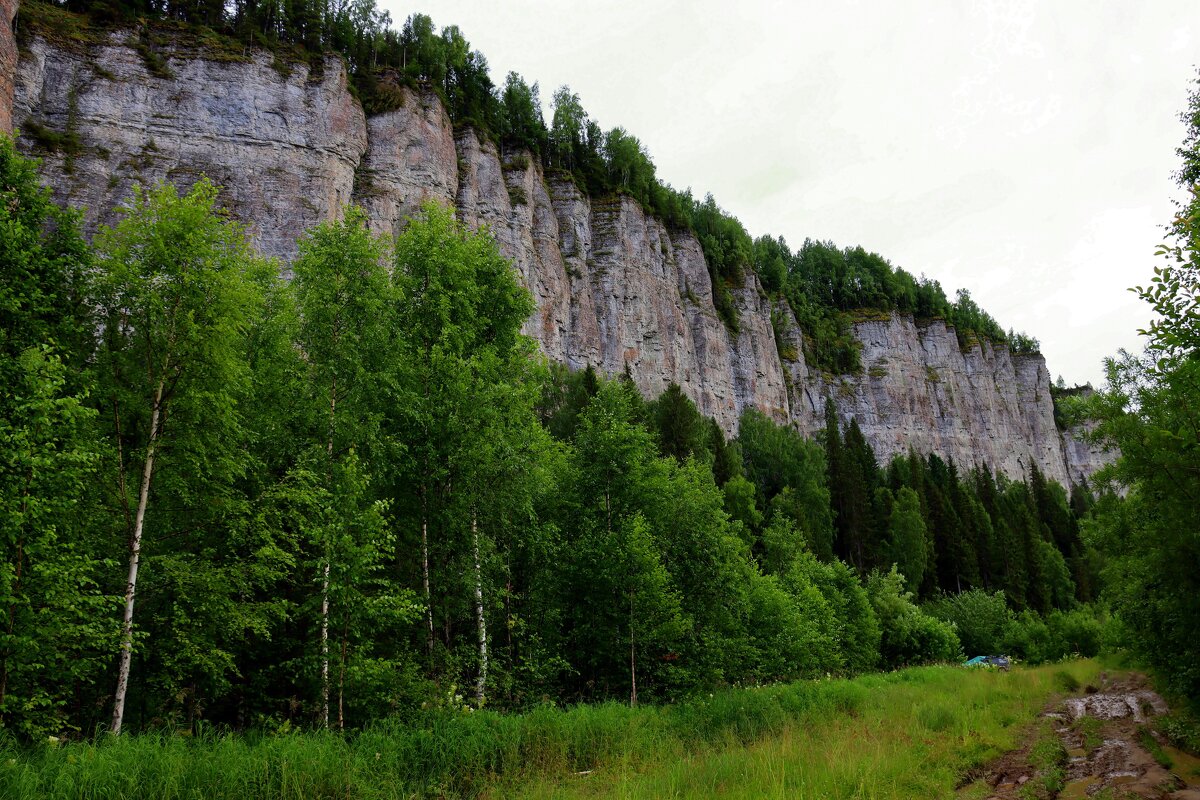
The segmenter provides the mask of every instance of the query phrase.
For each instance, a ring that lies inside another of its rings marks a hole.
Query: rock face
[[[982,463],[1013,477],[1026,474],[1033,463],[1047,476],[1068,486],[1069,475],[1053,414],[1049,374],[1042,356],[1017,356],[986,341],[961,350],[954,330],[939,320],[919,325],[910,316],[883,316],[855,323],[864,373],[854,376],[815,375],[799,359],[792,368],[792,415],[810,433],[823,426],[824,396],[832,398],[843,421],[855,418],[880,457],[885,458],[912,448],[922,453],[935,452],[963,467]]]
[[[30,120],[50,131],[77,134],[79,143],[73,152],[38,153],[57,199],[84,209],[86,228],[115,221],[114,207],[128,196],[134,181],[147,185],[163,179],[186,188],[205,174],[222,189],[222,202],[247,225],[261,252],[287,259],[295,255],[298,232],[337,215],[351,198],[355,172],[367,148],[366,123],[360,106],[348,92],[346,75],[339,60],[329,58],[322,76],[313,76],[306,65],[295,65],[286,77],[273,66],[270,55],[258,52],[243,60],[207,60],[171,52],[162,53],[171,78],[152,72],[131,44],[132,33],[113,33],[107,43],[84,51],[54,46],[36,37],[22,53],[16,74],[13,114],[18,122]],[[33,145],[27,135],[21,143]]]
[[[740,414],[751,407],[811,434],[822,426],[825,397],[832,397],[843,420],[855,418],[881,458],[913,448],[951,458],[961,466],[982,463],[1017,478],[1033,464],[1064,485],[1090,474],[1100,456],[1063,441],[1054,426],[1048,372],[1041,356],[1016,357],[987,343],[961,351],[953,330],[899,316],[862,320],[854,328],[863,345],[863,374],[835,376],[810,369],[803,360],[801,334],[787,305],[772,304],[752,274],[735,293],[740,330],[728,331],[715,311],[709,274],[699,242],[692,233],[669,230],[629,198],[589,199],[567,177],[547,173],[526,153],[503,153],[469,129],[456,131],[437,97],[405,89],[400,109],[367,118],[350,94],[341,61],[330,59],[319,76],[301,64],[281,73],[263,53],[219,60],[179,50],[162,52],[168,71],[149,69],[127,34],[115,33],[98,46],[65,48],[35,37],[0,82],[15,86],[13,119],[79,137],[73,152],[44,152],[36,138],[22,138],[21,146],[44,157],[43,172],[58,199],[84,208],[87,228],[111,221],[133,182],[168,180],[185,187],[205,174],[221,186],[226,206],[248,225],[260,251],[286,263],[296,255],[296,237],[307,227],[337,216],[351,199],[364,207],[376,232],[393,236],[425,201],[454,205],[465,224],[490,231],[531,292],[537,309],[524,328],[550,358],[580,369],[588,364],[614,375],[628,370],[641,390],[652,397],[674,382],[729,433],[735,431]],[[0,121],[9,109],[0,96]]]
[[[14,89],[14,79],[18,54],[13,26],[17,7],[17,0],[0,0],[0,131],[12,132],[12,108]]]
[[[366,129],[362,135],[368,147],[357,167],[354,201],[363,207],[377,232],[391,236],[401,231],[405,218],[417,212],[421,203],[432,200],[447,205],[454,203],[457,186],[457,158],[450,119],[440,103],[404,88],[402,107],[395,111],[376,115],[365,121]]]

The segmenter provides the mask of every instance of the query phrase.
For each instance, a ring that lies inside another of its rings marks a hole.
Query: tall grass
[[[727,690],[676,705],[631,709],[618,703],[581,706],[565,710],[547,707],[524,713],[430,713],[419,725],[379,724],[350,736],[314,732],[279,735],[139,735],[81,743],[24,747],[0,741],[0,798],[106,798],[170,800],[184,798],[309,800],[315,798],[640,796],[935,797],[964,771],[1011,744],[1011,726],[1029,716],[1056,687],[1051,669],[1018,670],[1005,674],[944,668],[921,668],[848,680],[820,681]],[[1085,681],[1097,670],[1092,662],[1079,662],[1067,668]]]

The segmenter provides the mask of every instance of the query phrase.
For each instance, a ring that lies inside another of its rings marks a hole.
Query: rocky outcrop
[[[365,140],[368,147],[358,165],[353,200],[364,208],[376,232],[392,236],[400,232],[406,219],[417,211],[422,203],[432,200],[449,206],[454,202],[458,182],[456,153],[451,121],[440,102],[407,89],[400,89],[403,105],[397,110],[373,116],[366,120]]]
[[[15,76],[18,53],[14,30],[14,25],[17,8],[17,0],[0,0],[0,131],[11,132],[13,127],[12,110]]]
[[[132,184],[166,180],[186,188],[205,174],[222,189],[221,201],[245,223],[261,252],[287,259],[295,256],[298,232],[337,215],[351,198],[355,172],[367,148],[366,123],[360,106],[348,92],[347,77],[339,59],[329,58],[321,75],[314,75],[305,63],[281,72],[267,53],[254,53],[242,60],[211,60],[168,51],[161,54],[166,68],[152,71],[132,44],[133,33],[113,33],[106,43],[81,51],[34,38],[22,52],[16,74],[14,117],[55,133],[77,137],[77,143],[67,148],[38,151],[57,199],[83,209],[86,228],[115,221],[115,207],[130,194]],[[35,148],[40,143],[26,131],[22,144]]]
[[[1042,356],[1017,356],[986,341],[961,350],[955,331],[940,321],[919,324],[907,315],[882,315],[855,323],[854,331],[862,346],[863,374],[838,376],[811,372],[800,358],[792,368],[792,413],[804,430],[814,432],[823,425],[824,397],[832,398],[842,420],[855,419],[882,458],[913,449],[923,453],[936,452],[964,467],[982,463],[1013,477],[1027,474],[1032,463],[1048,476],[1067,485],[1068,473],[1053,415],[1049,374]],[[796,342],[800,332],[792,331],[789,341]]]
[[[744,408],[760,408],[782,422],[787,419],[786,395],[762,291],[752,276],[737,296],[744,322],[736,336],[725,329],[713,310],[710,281],[699,243],[691,233],[670,231],[627,196],[596,202],[584,196],[566,176],[547,180],[539,164],[523,153],[504,159],[493,144],[481,141],[473,131],[464,130],[456,138],[460,172],[456,204],[460,218],[471,227],[489,229],[532,293],[538,308],[525,327],[549,357],[579,368],[590,364],[613,375],[628,370],[643,393],[654,397],[675,381],[727,430],[734,430]]]
[[[1083,426],[1069,429],[1062,434],[1064,454],[1070,485],[1078,485],[1090,480],[1095,473],[1115,460],[1115,453],[1089,440],[1088,437],[1094,428],[1090,423]]]
[[[222,200],[249,228],[260,251],[288,263],[303,229],[338,215],[351,198],[364,207],[376,232],[394,236],[424,201],[453,204],[466,225],[489,231],[535,298],[536,310],[524,327],[549,357],[579,369],[590,364],[613,375],[628,371],[642,391],[652,397],[674,382],[727,431],[733,432],[743,411],[752,407],[811,434],[821,428],[826,397],[833,399],[842,419],[855,418],[882,458],[914,448],[952,458],[963,467],[982,462],[1017,478],[1035,464],[1048,476],[1067,484],[1089,473],[1100,456],[1064,444],[1054,426],[1048,371],[1040,356],[1017,356],[986,343],[960,350],[954,331],[940,322],[919,324],[909,317],[880,315],[855,324],[865,371],[856,375],[829,375],[810,368],[803,358],[803,336],[786,304],[772,304],[752,274],[734,294],[740,325],[731,332],[714,309],[711,281],[701,246],[692,232],[670,230],[627,197],[589,199],[566,175],[548,174],[526,153],[504,153],[469,129],[457,131],[435,95],[402,88],[399,109],[367,118],[351,95],[342,63],[330,58],[318,75],[302,64],[282,69],[265,54],[228,54],[218,59],[176,49],[160,53],[166,64],[151,70],[127,33],[115,33],[99,44],[66,49],[33,36],[15,71],[14,118],[69,137],[73,146],[46,153],[47,142],[26,136],[20,144],[44,157],[44,173],[57,198],[84,209],[87,228],[110,221],[133,184],[167,180],[185,187],[205,174],[223,188]]]

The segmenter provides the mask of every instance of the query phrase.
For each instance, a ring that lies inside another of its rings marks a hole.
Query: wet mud
[[[1154,719],[1170,710],[1163,698],[1148,688],[1146,678],[1138,674],[1127,674],[1115,677],[1102,675],[1098,686],[1090,686],[1078,695],[1061,701],[1046,710],[1022,747],[999,758],[963,794],[995,800],[1142,800],[1200,800],[1200,759],[1175,749],[1153,728]]]

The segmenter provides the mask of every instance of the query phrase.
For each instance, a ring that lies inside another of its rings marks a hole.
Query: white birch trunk
[[[320,643],[320,663],[322,695],[321,725],[325,728],[329,728],[330,692],[329,635],[330,589],[330,550],[328,540],[329,535],[326,531],[324,545],[325,555],[323,564]],[[332,485],[332,465],[334,443],[336,412],[337,382],[335,378],[331,387],[329,417],[329,434],[327,442],[327,455],[329,462],[329,480]]]
[[[476,516],[473,511],[471,525],[474,557],[476,614],[478,634],[479,656],[480,664],[476,687],[476,703],[478,708],[483,708],[486,698],[486,686],[488,666],[488,651],[487,630],[483,598],[479,540]]]
[[[630,661],[631,683],[631,707],[636,707],[637,703],[636,662],[635,638],[634,615],[634,593],[630,592]]]
[[[323,568],[320,645],[321,661],[322,706],[322,726],[328,729],[329,723],[330,690],[329,669],[329,614],[330,564],[327,556]]]
[[[114,698],[114,708],[110,732],[117,736],[121,731],[131,665],[133,622],[137,578],[140,559],[140,549],[153,469],[164,386],[164,382],[161,378],[157,387],[153,405],[147,449],[138,504],[131,541],[121,642],[119,655],[118,680]]]
[[[432,660],[435,638],[434,623],[433,619],[431,594],[427,513],[425,507],[424,491],[422,491],[422,518],[421,531],[422,551],[423,589],[426,602],[427,638],[427,649],[428,655]]]

